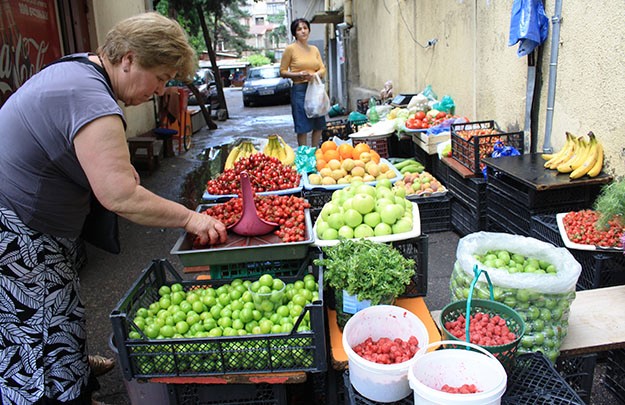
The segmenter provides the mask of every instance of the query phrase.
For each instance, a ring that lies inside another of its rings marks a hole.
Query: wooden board
[[[442,163],[448,166],[452,170],[458,174],[463,178],[472,178],[479,177],[469,169],[465,166],[452,157],[445,157],[441,159]]]
[[[148,379],[153,383],[178,384],[258,384],[262,383],[273,384],[298,384],[303,383],[307,380],[307,376],[306,372],[284,372],[280,373],[239,374],[228,374],[216,376],[188,377],[161,377]]]
[[[571,305],[569,318],[568,333],[564,339],[560,349],[562,357],[567,357],[621,348],[625,348],[625,326],[620,317],[625,306],[625,286],[616,286],[580,291],[576,292],[576,297]],[[441,310],[431,311],[431,316],[438,324]]]
[[[593,179],[586,176],[579,179],[571,180],[568,174],[562,174],[557,171],[544,168],[544,159],[542,159],[541,154],[535,153],[516,156],[508,156],[497,158],[486,158],[482,159],[483,163],[492,168],[502,172],[535,190],[544,190],[601,184],[605,184],[612,181],[612,177],[603,172]]]

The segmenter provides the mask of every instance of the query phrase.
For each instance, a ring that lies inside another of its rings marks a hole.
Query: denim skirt
[[[291,89],[291,106],[295,133],[300,134],[311,132],[313,130],[322,130],[326,128],[326,124],[325,117],[307,118],[304,107],[304,102],[308,83],[299,83],[293,85]]]

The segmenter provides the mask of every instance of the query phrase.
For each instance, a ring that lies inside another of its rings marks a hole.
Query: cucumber
[[[394,164],[395,168],[399,169],[398,170],[406,166],[418,163],[420,163],[413,159],[406,159],[402,161]]]

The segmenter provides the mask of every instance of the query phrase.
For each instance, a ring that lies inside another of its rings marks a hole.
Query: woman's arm
[[[104,207],[131,221],[142,225],[173,228],[179,227],[199,236],[203,243],[225,242],[226,236],[225,227],[218,221],[206,215],[197,213],[177,203],[158,196],[140,185],[135,171],[130,162],[129,152],[121,119],[117,116],[112,115],[99,118],[86,125],[79,131],[74,140],[77,156],[95,195]]]

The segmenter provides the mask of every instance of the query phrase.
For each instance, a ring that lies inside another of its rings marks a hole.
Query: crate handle
[[[470,286],[469,292],[467,300],[465,318],[465,340],[470,343],[470,311],[472,299],[474,288],[482,273],[484,274],[487,280],[489,289],[490,296],[490,300],[494,302],[494,295],[492,283],[489,276],[487,270],[479,269],[476,263],[473,268],[474,277]],[[466,350],[470,350],[469,346]]]

